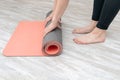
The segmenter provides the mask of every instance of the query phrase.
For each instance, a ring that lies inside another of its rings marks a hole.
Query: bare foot
[[[78,28],[74,29],[72,33],[75,34],[83,34],[91,32],[96,26],[97,22],[98,21],[92,21],[90,24],[85,27],[81,28]]]
[[[105,41],[106,35],[106,31],[98,28],[96,27],[92,32],[80,37],[76,37],[75,39],[72,40],[77,44],[87,44],[100,43]]]

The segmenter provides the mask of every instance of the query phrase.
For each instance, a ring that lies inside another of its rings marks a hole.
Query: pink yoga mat
[[[59,42],[55,40],[50,41],[44,44],[43,45],[44,39],[43,34],[46,24],[47,24],[46,21],[21,21],[16,28],[12,36],[8,42],[4,50],[3,49],[3,54],[4,56],[8,56],[12,57],[16,56],[20,57],[18,56],[50,56],[59,55],[62,51],[62,44]]]

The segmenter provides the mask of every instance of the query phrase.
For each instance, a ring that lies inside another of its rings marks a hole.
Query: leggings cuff
[[[92,20],[96,21],[100,20],[99,19],[92,17]]]
[[[98,23],[96,26],[98,26],[96,27],[103,30],[107,30],[108,28],[108,26],[102,25]]]

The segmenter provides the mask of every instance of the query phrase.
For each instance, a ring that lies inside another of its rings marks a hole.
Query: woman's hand
[[[52,22],[51,23],[51,24],[47,26],[49,27],[46,27],[44,32],[44,36],[56,28],[60,28],[61,30],[61,25],[60,27],[61,22],[60,21],[56,23]]]
[[[45,19],[46,21],[47,22],[51,20],[52,20],[53,16],[53,12]]]

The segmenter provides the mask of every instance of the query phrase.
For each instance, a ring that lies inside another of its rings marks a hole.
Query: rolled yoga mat
[[[55,55],[59,55],[62,51],[62,30],[59,28],[57,28],[55,29],[50,32],[44,37],[43,44],[43,50],[46,54],[51,56],[52,54],[52,56]],[[51,11],[49,12],[48,13],[46,17],[47,17],[53,12]],[[51,22],[51,20],[47,22],[49,23],[46,24],[46,28]],[[61,26],[61,23],[58,24]]]
[[[3,51],[3,55],[6,56],[11,57],[15,57],[24,56],[22,57],[31,56],[50,56],[59,55],[61,53],[62,49],[62,31],[59,29],[55,29],[47,34],[44,38],[43,36],[44,30],[49,24],[50,22],[50,20],[47,24],[45,20],[43,21],[23,21],[19,22],[19,23],[14,32],[12,36],[8,42],[4,50]]]

